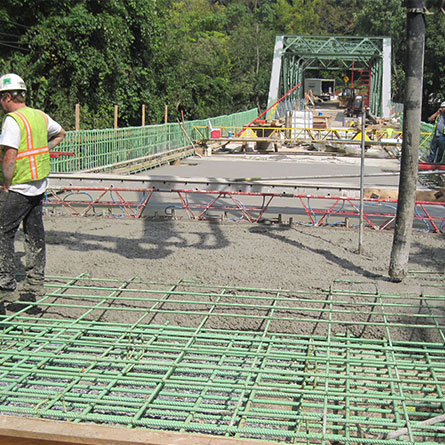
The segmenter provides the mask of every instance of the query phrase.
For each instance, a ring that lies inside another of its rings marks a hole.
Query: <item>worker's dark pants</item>
[[[434,135],[431,144],[431,150],[427,161],[433,163],[441,163],[445,150],[445,135]]]
[[[23,223],[25,258],[25,267],[27,280],[31,283],[36,284],[43,284],[46,259],[45,236],[42,214],[42,203],[44,195],[34,196],[26,196],[12,191],[6,192],[2,191],[0,194],[0,290],[13,290],[17,287],[14,257],[14,244],[15,236],[21,222]]]

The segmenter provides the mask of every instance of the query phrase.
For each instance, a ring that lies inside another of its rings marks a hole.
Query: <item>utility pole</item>
[[[407,9],[407,33],[408,53],[407,62],[405,70],[406,76],[403,121],[403,135],[398,203],[395,228],[389,268],[389,276],[394,281],[401,281],[405,278],[408,271],[409,254],[412,235],[417,183],[420,136],[421,111],[423,80],[425,34],[425,0],[405,0],[405,5]]]

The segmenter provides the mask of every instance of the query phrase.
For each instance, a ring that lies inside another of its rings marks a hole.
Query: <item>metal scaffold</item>
[[[0,338],[0,418],[16,416],[62,421],[69,421],[70,428],[87,423],[123,426],[133,430],[145,429],[185,434],[203,434],[213,438],[256,439],[255,443],[329,444],[440,444],[445,440],[443,412],[445,407],[445,331],[445,279],[442,273],[410,272],[419,284],[419,294],[377,292],[372,282],[337,281],[327,290],[308,291],[218,286],[196,282],[156,283],[134,278],[128,280],[94,279],[87,275],[47,278],[45,296],[4,320]],[[44,310],[38,317],[26,313],[35,303]],[[0,428],[1,436],[8,428]]]

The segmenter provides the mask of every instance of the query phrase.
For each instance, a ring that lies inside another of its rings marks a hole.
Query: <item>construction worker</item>
[[[434,122],[433,138],[432,139],[430,153],[428,157],[427,162],[434,163],[441,163],[443,155],[445,151],[445,100],[440,104],[440,108],[427,119],[431,122]]]
[[[36,301],[36,296],[44,295],[44,272],[46,257],[45,236],[42,215],[42,201],[48,185],[48,176],[50,172],[50,156],[49,151],[59,144],[65,136],[66,132],[61,126],[42,111],[28,107],[25,102],[27,88],[22,78],[15,74],[5,74],[0,77],[0,105],[6,115],[3,121],[0,143],[0,153],[2,164],[0,171],[0,315],[6,315],[5,302],[17,301]],[[16,233],[21,223],[23,223],[26,277],[21,288],[17,290],[14,256],[14,241]],[[20,303],[15,302],[16,309]]]

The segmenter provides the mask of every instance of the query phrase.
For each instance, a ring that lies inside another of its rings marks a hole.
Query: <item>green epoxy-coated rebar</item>
[[[445,442],[444,424],[416,428],[417,423],[444,413],[445,361],[445,280],[443,275],[415,272],[423,292],[419,294],[380,294],[368,283],[337,281],[329,290],[313,292],[216,286],[184,281],[172,284],[148,282],[135,278],[126,281],[97,279],[84,275],[77,277],[49,277],[46,286],[47,294],[38,301],[44,312],[38,317],[26,315],[26,309],[8,317],[0,337],[0,409],[2,413],[84,422],[95,422],[183,432],[189,432],[299,444],[327,444],[335,441],[345,444],[436,444]],[[408,427],[408,434],[396,440],[385,440],[385,434]]]

